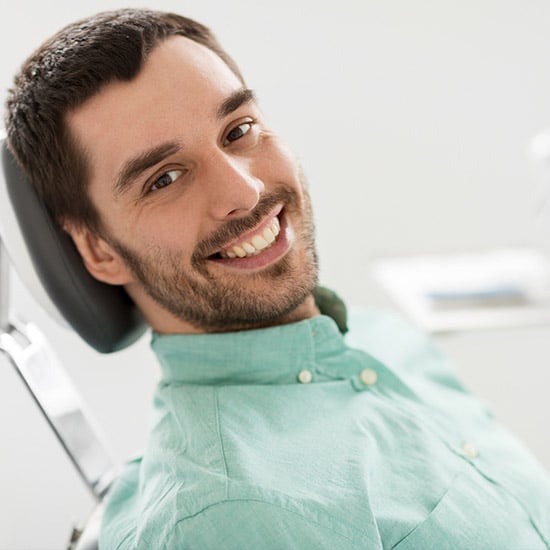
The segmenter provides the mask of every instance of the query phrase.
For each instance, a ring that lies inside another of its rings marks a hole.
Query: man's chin
[[[241,299],[230,312],[227,301],[223,308],[216,310],[215,316],[207,317],[203,315],[201,319],[187,319],[194,327],[202,331],[211,333],[220,332],[228,332],[263,328],[300,321],[318,314],[313,298],[312,289],[305,288],[298,292],[295,288],[292,296],[282,296],[278,297],[273,295],[266,299],[252,293],[246,298]]]
[[[251,273],[227,272],[196,285],[184,300],[177,302],[173,300],[164,303],[164,307],[171,306],[171,311],[183,320],[206,332],[223,332],[265,327],[289,322],[303,315],[308,309],[307,304],[315,305],[311,297],[317,282],[317,267],[315,255],[307,259],[293,250],[290,254],[262,270]]]

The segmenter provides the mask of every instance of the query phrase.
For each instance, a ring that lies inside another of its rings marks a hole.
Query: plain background
[[[526,151],[534,135],[550,124],[550,4],[544,0],[392,0],[305,0],[163,1],[156,2],[154,7],[192,16],[212,27],[227,50],[236,59],[272,124],[299,154],[309,178],[315,209],[323,284],[335,288],[353,305],[392,306],[368,274],[372,260],[382,256],[439,252],[460,252],[512,245],[550,246],[550,226],[544,219],[544,187],[535,177]],[[11,368],[2,360],[0,364],[0,550],[40,550],[64,548],[72,523],[85,517],[93,502]],[[542,327],[446,335],[436,340],[450,356],[468,384],[549,468],[550,460],[548,387],[550,382],[550,329]],[[40,323],[101,426],[115,459],[122,460],[139,450],[144,441],[158,369],[145,338],[131,349],[106,358],[88,349],[77,337],[54,325],[15,280],[12,294],[14,310]],[[98,11],[127,5],[97,0],[35,2],[19,0],[0,10],[0,93],[3,97],[19,64],[39,43],[65,23]],[[136,0],[134,6],[154,6]]]

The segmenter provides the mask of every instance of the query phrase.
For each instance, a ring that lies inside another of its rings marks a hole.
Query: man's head
[[[9,144],[25,171],[36,184],[48,207],[72,236],[91,274],[106,283],[124,285],[155,329],[163,331],[224,330],[266,325],[296,317],[296,311],[303,307],[316,281],[316,262],[309,200],[297,161],[280,140],[267,127],[251,93],[236,67],[204,26],[179,16],[146,11],[125,10],[100,15],[68,27],[45,44],[25,65],[9,98],[7,124]]]
[[[98,14],[67,26],[47,41],[26,61],[15,79],[15,84],[8,97],[6,126],[10,148],[26,173],[39,190],[52,214],[58,220],[67,219],[96,231],[100,230],[100,216],[87,194],[88,179],[86,159],[66,124],[67,113],[76,109],[110,83],[134,79],[151,52],[159,43],[171,36],[185,36],[212,50],[224,61],[239,80],[243,81],[237,66],[219,44],[208,28],[195,21],[175,14],[143,10],[119,10]]]

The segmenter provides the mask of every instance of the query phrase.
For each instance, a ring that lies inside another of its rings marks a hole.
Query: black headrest
[[[147,327],[141,315],[122,287],[107,285],[96,280],[88,273],[70,237],[55,223],[35,189],[19,168],[4,139],[1,143],[2,164],[7,192],[34,268],[43,287],[50,299],[67,322],[87,343],[98,351],[107,353],[123,349],[139,338]],[[17,253],[12,250],[11,257],[13,263],[17,265]]]

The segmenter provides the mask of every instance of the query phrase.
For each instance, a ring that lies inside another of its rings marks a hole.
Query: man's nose
[[[257,204],[265,188],[263,181],[252,173],[249,159],[235,158],[220,151],[209,159],[208,175],[207,179],[208,207],[210,215],[216,220],[226,220],[230,218],[237,218],[250,212]]]

